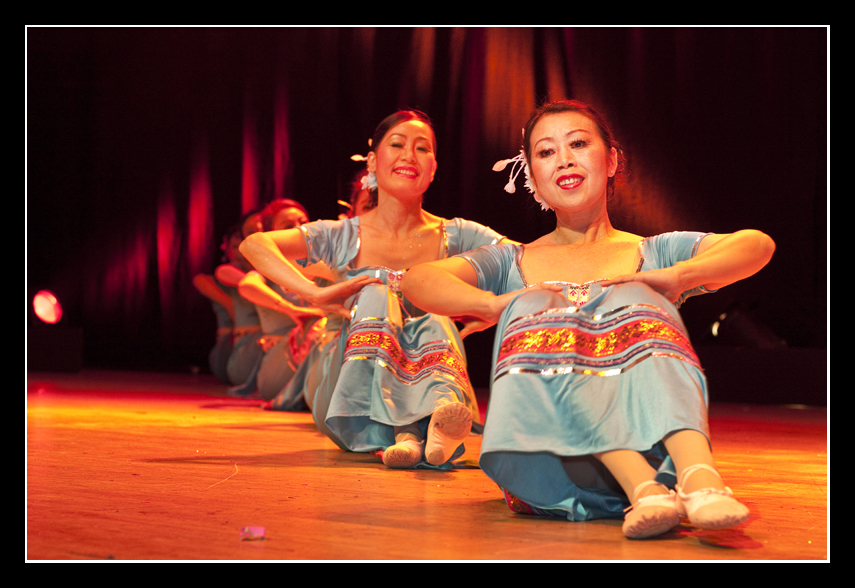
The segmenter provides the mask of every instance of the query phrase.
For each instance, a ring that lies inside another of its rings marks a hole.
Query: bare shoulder
[[[425,226],[432,228],[439,228],[449,221],[448,220],[423,210],[423,215]]]
[[[635,234],[622,231],[616,231],[615,235],[613,236],[613,240],[617,242],[633,243],[636,244],[644,239],[644,237]]]
[[[536,249],[549,246],[554,245],[551,235],[547,234],[531,242],[524,245],[525,249]]]

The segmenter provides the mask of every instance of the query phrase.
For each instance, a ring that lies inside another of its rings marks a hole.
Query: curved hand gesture
[[[480,316],[468,316],[454,317],[455,321],[463,323],[464,327],[460,329],[460,337],[464,338],[471,333],[483,331],[497,323],[505,309],[516,296],[525,291],[524,289],[497,296],[492,300],[489,310]],[[539,284],[526,290],[536,289],[545,289],[560,292],[563,288],[556,284]]]
[[[367,285],[377,283],[382,283],[379,279],[366,276],[359,276],[345,281],[333,284],[329,286],[318,288],[313,295],[308,296],[306,299],[311,305],[330,313],[338,314],[346,318],[350,318],[350,310],[344,306],[344,302]]]
[[[460,338],[463,339],[470,334],[477,332],[483,331],[491,327],[495,322],[491,322],[474,317],[454,317],[453,320],[457,322],[463,323],[463,327],[459,329]]]
[[[603,287],[622,283],[635,282],[644,283],[667,298],[670,302],[675,302],[679,299],[683,292],[683,288],[680,280],[678,271],[673,266],[668,268],[647,271],[615,277],[602,282]]]

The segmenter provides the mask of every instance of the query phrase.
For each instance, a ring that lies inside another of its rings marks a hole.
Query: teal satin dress
[[[328,337],[305,371],[304,395],[312,410],[316,425],[340,447],[349,451],[368,452],[380,451],[394,444],[394,427],[420,422],[425,429],[433,410],[447,402],[461,402],[471,410],[477,428],[481,421],[473,389],[467,374],[465,351],[457,329],[449,318],[424,313],[403,297],[398,286],[404,272],[376,266],[352,267],[360,246],[359,217],[338,221],[319,221],[300,226],[306,238],[308,257],[303,263],[325,262],[339,281],[363,275],[379,278],[382,283],[367,286],[348,301],[351,313],[334,337]],[[482,225],[461,219],[451,219],[444,223],[445,250],[449,256],[501,241],[502,236]]]
[[[564,284],[561,293],[539,289],[525,290],[510,303],[497,324],[490,399],[480,457],[480,468],[503,489],[508,504],[514,511],[561,516],[573,521],[623,516],[629,501],[615,480],[593,454],[618,449],[639,450],[658,472],[657,479],[673,487],[675,470],[662,441],[670,433],[689,428],[707,435],[707,382],[676,306],[704,289],[686,292],[675,305],[643,283],[628,283],[605,287],[595,282],[587,284]],[[502,244],[462,255],[476,270],[480,288],[501,294],[529,288],[519,264],[525,247]],[[644,239],[639,245],[641,256],[638,272],[667,267],[694,255],[704,233],[671,233]]]

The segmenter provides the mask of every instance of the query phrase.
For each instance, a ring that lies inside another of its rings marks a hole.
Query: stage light
[[[73,308],[64,309],[56,295],[48,290],[39,290],[33,295],[31,289],[32,312],[29,317],[26,333],[26,365],[28,371],[39,372],[78,372],[83,368],[83,328],[74,325]],[[69,304],[67,296],[62,302]]]
[[[36,315],[39,319],[46,323],[55,324],[62,318],[62,307],[55,295],[51,292],[47,290],[41,290],[33,297],[33,308]]]

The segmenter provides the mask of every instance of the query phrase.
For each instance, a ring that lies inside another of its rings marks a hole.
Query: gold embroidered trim
[[[465,362],[446,341],[432,341],[420,348],[421,356],[417,357],[406,353],[400,346],[396,338],[382,331],[370,331],[350,335],[346,343],[344,361],[363,360],[371,360],[394,373],[399,380],[406,382],[418,381],[429,375],[439,375],[465,384],[466,387],[470,387]]]

